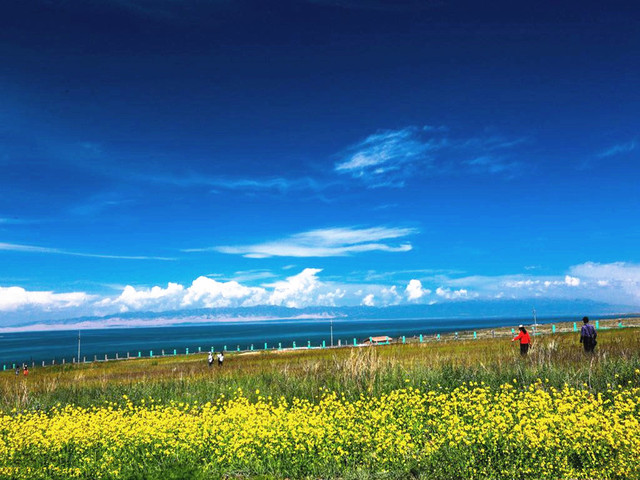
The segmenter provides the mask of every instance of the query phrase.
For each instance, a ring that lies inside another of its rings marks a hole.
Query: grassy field
[[[510,342],[508,329],[482,333],[478,339],[464,337],[386,346],[228,354],[223,368],[207,367],[206,354],[37,368],[26,378],[1,374],[0,478],[198,478],[227,476],[273,478],[412,478],[640,478],[636,459],[640,451],[640,328],[601,329],[595,355],[585,355],[570,324],[557,332],[536,336],[528,357],[520,358],[517,345]]]

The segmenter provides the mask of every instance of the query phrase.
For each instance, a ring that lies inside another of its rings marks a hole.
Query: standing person
[[[18,377],[20,373],[20,366],[18,365],[16,365],[15,372],[16,377]]]
[[[523,325],[519,325],[519,334],[511,340],[513,341],[520,340],[520,353],[522,356],[526,356],[528,352],[530,344],[530,337],[526,329]]]
[[[29,372],[28,365],[26,364],[24,364],[23,370],[23,374],[25,377],[28,376]]]
[[[224,360],[224,356],[223,352],[220,352],[217,357],[218,363],[218,367],[222,367],[223,365]]]
[[[589,324],[589,318],[585,316],[583,319],[583,325],[581,328],[580,341],[583,345],[584,351],[588,353],[594,352],[595,347],[597,343],[596,339],[597,335],[597,332],[594,326]]]
[[[208,355],[208,364],[209,368],[211,368],[213,363],[213,353],[210,351]]]

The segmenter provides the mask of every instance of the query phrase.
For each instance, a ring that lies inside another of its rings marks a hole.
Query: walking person
[[[213,363],[213,352],[210,351],[208,354],[208,364],[209,368],[211,368]]]
[[[519,334],[511,340],[513,341],[520,340],[520,352],[521,356],[526,356],[528,352],[530,344],[530,338],[529,334],[526,329],[523,325],[519,325]]]
[[[224,360],[224,356],[223,352],[219,352],[217,356],[218,366],[218,367],[222,367],[223,365]]]
[[[590,353],[594,352],[595,347],[597,343],[596,338],[597,336],[597,332],[593,325],[589,324],[589,318],[585,316],[583,319],[583,326],[581,327],[580,340],[586,353]]]
[[[23,376],[28,376],[29,372],[28,365],[26,364],[24,364],[23,371]]]

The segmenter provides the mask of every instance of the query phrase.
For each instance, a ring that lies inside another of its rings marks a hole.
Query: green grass
[[[640,328],[600,330],[595,356],[588,356],[583,353],[576,333],[568,332],[536,336],[528,358],[520,358],[517,346],[509,341],[510,328],[498,330],[495,339],[485,330],[476,341],[468,337],[455,340],[449,337],[441,341],[372,347],[261,352],[250,354],[228,353],[223,369],[207,367],[206,354],[116,361],[37,368],[26,378],[8,373],[0,376],[0,410],[47,409],[58,403],[88,406],[110,401],[120,402],[125,394],[136,403],[149,398],[159,401],[207,402],[232,395],[240,388],[250,400],[257,392],[274,397],[317,399],[324,388],[343,394],[351,400],[363,394],[377,396],[408,385],[429,389],[453,389],[465,382],[482,382],[495,387],[515,380],[517,384],[525,386],[540,378],[557,387],[567,384],[597,392],[606,390],[608,384],[615,385],[639,382],[635,370],[640,368]]]

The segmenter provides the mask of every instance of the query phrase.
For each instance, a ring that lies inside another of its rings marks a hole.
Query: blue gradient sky
[[[497,3],[357,0],[256,2],[143,0],[4,2],[0,13],[0,323],[122,311],[246,305],[377,305],[455,301],[513,298],[590,299],[618,305],[640,306],[640,125],[640,10],[629,3],[589,2]]]

